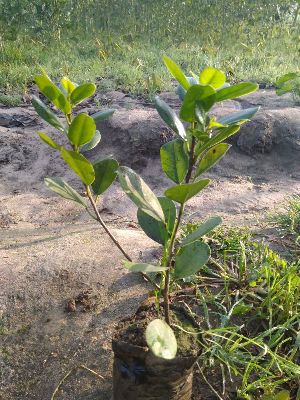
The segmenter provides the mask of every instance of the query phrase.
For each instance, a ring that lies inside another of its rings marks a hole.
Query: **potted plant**
[[[93,95],[96,89],[95,84],[87,83],[78,86],[65,77],[57,87],[46,74],[38,75],[35,79],[40,91],[64,116],[65,123],[39,98],[33,97],[32,103],[39,116],[61,133],[65,139],[58,142],[42,132],[38,132],[40,139],[58,152],[67,165],[80,179],[83,190],[81,194],[60,178],[45,178],[45,184],[55,193],[84,207],[88,214],[99,223],[126,259],[125,266],[128,270],[141,273],[154,287],[155,300],[141,307],[134,316],[121,322],[113,340],[114,360],[114,400],[146,399],[167,400],[187,400],[191,398],[192,388],[193,367],[200,350],[197,344],[197,331],[192,336],[185,333],[195,328],[191,319],[169,299],[172,290],[181,280],[198,272],[209,259],[211,249],[200,238],[222,222],[218,217],[210,218],[195,231],[182,240],[178,238],[186,203],[204,189],[210,182],[201,176],[225,155],[230,146],[224,140],[236,133],[242,124],[256,114],[257,108],[244,110],[216,119],[209,114],[214,104],[248,94],[257,89],[257,85],[251,82],[228,86],[224,73],[214,68],[205,68],[198,77],[187,78],[177,65],[171,59],[164,57],[165,64],[179,84],[177,91],[182,103],[179,117],[159,96],[155,100],[155,105],[161,117],[177,137],[163,146],[160,154],[163,172],[176,184],[166,190],[163,197],[157,197],[143,180],[131,169],[119,166],[116,160],[109,158],[91,163],[84,154],[99,144],[102,135],[96,129],[96,123],[112,115],[115,110],[106,110],[90,116],[86,113],[74,114],[74,108],[80,103]],[[137,216],[140,226],[148,236],[162,246],[162,257],[159,265],[133,262],[105,224],[97,207],[97,200],[114,181],[117,176],[124,191],[138,207]],[[157,274],[159,279],[152,278]]]
[[[162,170],[174,184],[164,192],[164,197],[157,197],[141,177],[129,168],[123,166],[118,169],[118,177],[123,190],[138,207],[137,218],[140,226],[147,235],[162,246],[161,262],[157,265],[125,261],[124,266],[131,271],[158,275],[159,289],[155,291],[155,300],[139,308],[136,314],[120,323],[113,339],[114,363],[114,379],[113,400],[190,400],[192,393],[193,366],[200,350],[197,345],[197,330],[190,336],[184,332],[193,331],[193,322],[169,299],[172,290],[181,280],[199,272],[210,258],[210,247],[200,238],[221,223],[221,219],[217,217],[210,218],[182,240],[178,236],[187,202],[202,191],[211,181],[202,176],[224,156],[230,147],[225,140],[239,131],[240,125],[252,117],[257,111],[257,107],[251,108],[230,114],[217,119],[210,114],[214,105],[223,101],[236,98],[257,90],[259,85],[249,82],[228,86],[224,73],[214,68],[206,68],[197,77],[187,78],[176,63],[167,57],[163,58],[168,69],[179,84],[177,92],[182,101],[179,117],[162,99],[156,96],[155,103],[158,113],[175,135],[175,139],[163,145],[160,152]]]

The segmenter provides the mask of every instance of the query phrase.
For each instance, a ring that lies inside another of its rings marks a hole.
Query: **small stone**
[[[66,311],[69,312],[76,312],[76,304],[74,299],[72,299],[68,301],[66,307]]]

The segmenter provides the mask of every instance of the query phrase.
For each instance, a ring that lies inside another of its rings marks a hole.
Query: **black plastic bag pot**
[[[172,360],[167,360],[154,356],[152,352],[146,347],[141,347],[113,339],[112,346],[114,353],[113,378],[113,400],[190,400],[192,393],[193,368],[198,356],[184,357],[179,356]]]

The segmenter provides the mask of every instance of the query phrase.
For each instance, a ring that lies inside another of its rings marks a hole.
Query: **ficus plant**
[[[41,93],[52,103],[53,107],[63,114],[64,120],[57,117],[56,113],[39,98],[33,96],[32,103],[39,116],[47,123],[56,129],[58,133],[57,139],[53,139],[43,132],[36,132],[43,142],[58,152],[66,164],[80,179],[84,195],[80,194],[64,180],[58,177],[45,177],[45,183],[48,188],[57,194],[82,206],[92,218],[99,223],[128,261],[132,261],[130,257],[125,251],[104,222],[97,206],[98,199],[112,184],[116,178],[119,165],[116,159],[111,158],[101,159],[94,162],[89,161],[85,154],[98,145],[101,139],[101,134],[96,128],[96,123],[108,118],[114,113],[115,109],[109,109],[95,113],[91,116],[84,112],[74,113],[76,106],[95,94],[96,86],[92,83],[76,84],[66,77],[62,78],[58,87],[45,73],[35,76],[35,81]],[[68,143],[66,145],[60,143]]]
[[[179,116],[159,97],[155,97],[155,106],[162,119],[174,133],[175,138],[161,147],[160,155],[162,170],[174,184],[165,190],[163,197],[157,197],[143,179],[128,167],[122,166],[118,169],[118,177],[123,190],[137,206],[137,218],[143,232],[163,247],[161,262],[157,265],[125,261],[124,266],[132,272],[155,273],[161,275],[159,293],[162,297],[164,320],[156,319],[149,324],[146,330],[146,340],[149,347],[157,356],[169,359],[176,357],[177,348],[175,336],[171,327],[172,323],[170,309],[170,293],[176,283],[199,272],[207,262],[210,256],[210,248],[201,238],[221,223],[221,218],[217,217],[210,218],[184,239],[180,239],[179,234],[186,205],[190,199],[197,195],[209,185],[210,180],[202,176],[212,167],[217,164],[231,147],[224,141],[239,131],[241,125],[254,116],[258,109],[257,107],[246,109],[218,118],[213,116],[213,106],[223,101],[237,98],[257,90],[258,84],[250,82],[239,83],[231,86],[226,83],[226,76],[222,71],[210,67],[203,70],[199,76],[195,74],[187,78],[178,65],[168,57],[164,57],[164,63],[178,83],[177,93],[182,101]]]

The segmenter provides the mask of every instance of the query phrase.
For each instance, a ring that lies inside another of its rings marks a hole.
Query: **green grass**
[[[210,245],[212,252],[210,263],[191,281],[198,285],[195,308],[195,299],[191,299],[189,309],[195,319],[200,322],[202,337],[201,344],[204,349],[198,363],[199,374],[219,399],[227,398],[225,394],[235,381],[237,398],[252,400],[260,399],[264,400],[285,399],[297,398],[300,374],[299,363],[300,359],[299,332],[300,321],[299,317],[300,307],[300,260],[288,261],[271,249],[268,244],[255,237],[248,228],[235,228],[218,228],[205,239]],[[220,385],[209,385],[217,380],[211,377],[212,371],[220,371]],[[183,236],[196,229],[197,224],[190,224],[185,227]],[[285,226],[290,230],[292,218],[285,218]],[[276,234],[280,237],[281,231]]]
[[[0,40],[0,91],[8,103],[14,104],[15,100],[12,96],[26,93],[40,67],[44,68],[54,79],[65,74],[78,83],[89,80],[97,82],[100,90],[123,90],[138,95],[170,88],[172,81],[161,60],[162,54],[168,54],[182,66],[188,76],[192,70],[196,72],[205,66],[212,65],[224,70],[227,74],[229,81],[251,80],[268,83],[274,82],[278,76],[292,70],[298,70],[298,44],[296,32],[287,26],[273,26],[268,29],[257,26],[249,27],[241,22],[232,33],[228,32],[223,37],[219,33],[211,34],[191,31],[190,40],[185,38],[154,35],[150,37],[146,35],[132,36],[101,33],[87,34],[69,31],[62,31],[58,39],[56,35],[44,34],[37,39],[30,34],[18,34],[12,38],[3,34]]]
[[[292,196],[285,202],[283,211],[272,215],[270,219],[273,224],[277,227],[284,236],[289,236],[293,238],[295,242],[299,244],[300,236],[300,196],[296,195]]]

